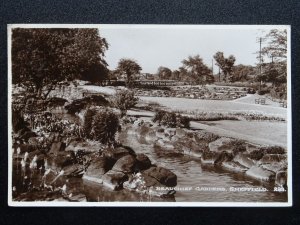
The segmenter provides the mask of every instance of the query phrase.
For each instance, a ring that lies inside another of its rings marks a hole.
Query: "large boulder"
[[[109,188],[113,190],[117,190],[121,188],[122,188],[124,182],[128,180],[128,176],[125,174],[124,173],[111,170],[102,176],[102,180],[103,184],[104,185]]]
[[[72,164],[67,166],[66,165],[63,169],[64,171],[64,175],[68,177],[82,177],[84,173],[84,167],[82,165],[76,164]]]
[[[245,155],[241,153],[240,153],[236,155],[233,160],[234,161],[240,164],[245,167],[250,168],[255,165],[254,161],[250,159]]]
[[[50,168],[54,170],[59,171],[65,167],[76,163],[76,158],[73,152],[66,152],[62,151],[64,152],[59,152],[56,154],[48,154],[47,157],[47,163]]]
[[[137,171],[137,162],[136,158],[131,155],[127,155],[123,157],[117,160],[117,161],[114,165],[112,169],[114,171],[122,172],[127,174],[128,173],[132,173]]]
[[[109,148],[105,149],[102,153],[102,156],[109,158],[111,158],[115,160],[116,161],[121,158],[125,156],[130,155],[134,156],[136,155],[134,151],[130,148],[125,146],[122,146],[114,148]]]
[[[230,171],[235,172],[243,173],[247,171],[248,169],[248,168],[236,162],[222,162],[222,167]]]
[[[99,183],[102,183],[102,179],[101,178],[106,172],[110,170],[112,166],[111,164],[111,160],[107,158],[103,157],[97,157],[93,159],[86,171],[83,177],[84,179],[92,181]]]
[[[255,179],[263,181],[271,181],[275,179],[275,173],[262,168],[257,166],[252,166],[247,172],[246,170],[246,175],[247,175]]]
[[[150,159],[144,154],[140,153],[136,155],[137,165],[138,170],[145,170],[151,167],[151,163]]]
[[[162,167],[152,167],[142,172],[142,174],[154,178],[162,184],[169,187],[173,187],[177,185],[177,177],[174,173],[167,169]]]
[[[222,137],[214,141],[209,143],[209,150],[212,152],[216,152],[225,151],[229,153],[232,153],[233,149],[233,145],[231,145],[231,142],[235,139],[224,137]]]

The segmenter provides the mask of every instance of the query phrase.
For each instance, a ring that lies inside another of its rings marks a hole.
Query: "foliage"
[[[197,84],[201,84],[202,85],[212,83],[214,82],[214,78],[212,75],[212,71],[203,63],[203,59],[198,55],[197,55],[193,57],[189,56],[188,59],[183,60],[182,62],[184,67],[187,71],[189,74]]]
[[[166,80],[170,79],[172,75],[172,71],[168,68],[166,67],[162,67],[162,66],[158,68],[157,75],[160,80]]]
[[[17,132],[22,129],[28,129],[28,130],[30,129],[26,126],[28,125],[25,121],[23,117],[21,116],[21,112],[20,110],[12,109],[12,127],[14,132]]]
[[[117,74],[126,76],[126,86],[130,88],[132,88],[134,85],[134,75],[135,75],[139,74],[142,69],[139,64],[135,61],[130,59],[126,59],[124,58],[119,61],[116,71]]]
[[[257,72],[256,68],[252,66],[248,65],[239,64],[239,65],[234,66],[232,70],[233,75],[234,79],[235,82],[240,81],[244,82],[250,80],[252,80],[255,76]]]
[[[190,119],[187,117],[182,116],[173,112],[169,112],[161,110],[158,110],[155,114],[152,120],[154,121],[152,122],[158,122],[158,123],[167,127],[176,128],[174,127],[189,128],[190,126]]]
[[[94,139],[104,144],[113,144],[115,141],[115,135],[118,129],[119,125],[119,120],[117,115],[111,110],[107,109],[103,109],[95,114],[93,118],[91,134],[93,138]]]
[[[112,101],[112,105],[117,108],[121,111],[121,115],[122,117],[126,114],[127,110],[133,107],[137,104],[138,100],[138,98],[134,96],[134,92],[129,90],[124,90],[117,91]]]
[[[213,56],[216,61],[216,65],[221,69],[224,74],[224,80],[225,82],[229,80],[231,82],[235,81],[234,80],[233,73],[233,67],[236,59],[235,58],[233,55],[231,55],[227,58],[224,57],[224,53],[222,52],[218,52]]]
[[[258,149],[259,150],[254,150],[250,152],[249,157],[251,159],[255,160],[259,160],[264,156],[264,152],[263,151]]]
[[[58,82],[66,80],[73,80],[76,78],[80,78],[89,70],[96,65],[105,68],[107,65],[104,59],[104,53],[108,47],[106,40],[100,37],[97,29],[83,28],[85,29],[53,28],[48,29],[38,28],[16,28],[12,30],[12,64],[13,84],[19,83],[23,84],[38,97],[46,98],[50,92],[54,89]]]
[[[68,113],[73,114],[77,113],[91,105],[96,106],[108,106],[109,104],[108,100],[106,100],[103,96],[99,95],[92,95],[81,99],[77,99],[68,105],[65,106],[65,109],[67,109]]]
[[[262,52],[262,54],[267,55],[267,56],[272,58],[273,56],[273,60],[283,60],[287,58],[287,31],[285,28],[284,30],[272,29],[264,38],[268,41],[267,46],[263,47]]]
[[[266,154],[285,154],[286,152],[287,151],[283,148],[279,146],[270,146],[266,147],[261,147],[260,150],[264,152]]]
[[[83,129],[85,133],[85,136],[88,138],[92,138],[91,132],[92,130],[93,121],[94,117],[95,116],[97,111],[94,109],[87,109],[86,113],[85,111],[84,120]]]

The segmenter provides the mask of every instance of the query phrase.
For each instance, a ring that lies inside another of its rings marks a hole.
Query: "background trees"
[[[283,30],[273,29],[269,33],[265,35],[264,40],[266,40],[266,46],[262,47],[261,53],[263,56],[267,56],[271,62],[266,63],[262,64],[263,70],[262,76],[265,76],[267,81],[271,82],[273,86],[278,86],[286,82],[287,76],[287,60],[286,62],[287,56],[287,31]]]
[[[91,79],[96,80],[105,77],[107,64],[104,59],[105,51],[109,48],[105,39],[100,37],[97,29],[79,29],[53,28],[49,29],[33,28],[28,29],[22,28],[17,28],[12,30],[12,79],[14,84],[27,84],[35,95],[40,98],[46,98],[50,91],[54,89],[58,82],[66,80],[72,80],[78,78],[83,78],[88,79],[88,74],[93,74]],[[99,71],[99,77],[96,75]]]
[[[193,56],[195,57],[190,56],[186,59],[182,61],[183,65],[183,66],[187,71],[188,72],[190,77],[198,84],[204,85],[205,84],[209,83],[213,83],[214,79],[211,69],[208,68],[203,62],[202,57],[201,59],[199,55]]]
[[[161,66],[161,67],[158,68],[158,70],[157,75],[160,80],[166,80],[170,79],[172,75],[172,71],[169,68]]]
[[[235,61],[236,60],[234,56],[232,55],[231,55],[227,58],[224,57],[224,53],[222,52],[218,52],[213,56],[216,61],[216,65],[221,69],[224,75],[225,76],[223,78],[226,83],[228,81],[233,82],[234,80],[234,78],[232,72]]]
[[[134,86],[134,76],[138,74],[139,74],[142,69],[139,64],[135,61],[131,59],[126,59],[124,58],[119,61],[116,71],[119,75],[125,75],[126,77],[126,86],[130,88]]]

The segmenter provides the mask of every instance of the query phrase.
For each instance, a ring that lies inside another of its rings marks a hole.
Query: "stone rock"
[[[213,152],[216,152],[225,151],[229,153],[231,153],[233,149],[233,146],[229,143],[233,140],[232,138],[222,137],[214,141],[209,143],[209,150]]]
[[[286,187],[287,185],[287,171],[278,171],[276,174],[275,180],[275,184],[282,187]]]
[[[268,163],[271,164],[275,162],[279,162],[286,161],[287,159],[287,155],[283,154],[267,154],[263,156],[262,159],[261,158],[259,162],[264,164]]]
[[[234,162],[222,162],[222,167],[231,171],[236,172],[244,173],[245,172],[249,169],[248,168],[238,163]]]
[[[128,180],[128,176],[125,174],[124,173],[111,170],[102,176],[102,180],[103,184],[104,185],[109,188],[113,190],[116,190],[122,188],[124,182]]]
[[[47,159],[48,166],[54,170],[58,170],[58,171],[64,168],[65,167],[73,164],[76,163],[76,159],[74,153],[72,152],[59,152],[55,155],[56,154],[48,154]]]
[[[216,152],[204,151],[201,157],[201,163],[206,164],[214,164],[216,160],[217,160],[220,155],[220,152]]]
[[[93,141],[81,141],[73,140],[66,146],[65,151],[70,151],[77,152],[79,150],[83,150],[83,151],[92,153],[93,152],[98,152],[103,146],[104,145],[99,142]]]
[[[64,175],[68,177],[82,177],[83,173],[84,175],[84,170],[83,166],[76,164],[71,164],[73,165],[69,165],[63,168],[64,172]]]
[[[243,166],[249,168],[250,168],[256,164],[252,161],[254,160],[249,159],[248,157],[241,153],[240,153],[238,154],[234,157],[233,161],[237,162]]]
[[[182,138],[186,135],[186,131],[184,129],[180,128],[176,128],[176,136],[180,138]]]
[[[137,162],[137,168],[140,170],[145,170],[151,167],[151,162],[149,158],[144,154],[140,153],[141,154],[137,154],[136,158]]]
[[[233,157],[232,153],[229,153],[225,151],[222,151],[216,159],[214,163],[214,164],[219,165],[223,163],[224,162],[232,161]]]
[[[51,148],[49,152],[50,153],[58,154],[56,153],[63,151],[64,151],[66,146],[65,143],[61,142],[53,142],[51,146]]]
[[[183,153],[183,154],[198,158],[201,158],[202,154],[202,150],[198,149],[199,150],[195,150],[184,146],[182,147]]]
[[[152,144],[157,140],[156,133],[153,131],[151,131],[144,136],[145,140],[148,144]]]
[[[275,173],[264,169],[260,167],[256,166],[252,166],[249,170],[246,171],[246,175],[247,175],[258,180],[265,181],[270,181],[274,180],[275,176]]]
[[[136,155],[134,151],[131,148],[122,146],[121,147],[113,148],[115,149],[111,148],[106,149],[102,152],[102,156],[106,157],[107,158],[111,158],[115,160],[116,161],[121,158],[125,156],[130,155],[134,156]]]
[[[167,186],[169,187],[173,187],[177,185],[177,177],[174,173],[167,169],[162,167],[152,167],[142,172],[143,175],[146,175],[154,178],[162,184]]]
[[[274,163],[262,164],[261,163],[261,167],[267,170],[272,171],[276,173],[281,170],[283,170],[287,169],[287,162],[272,162]]]
[[[136,158],[130,155],[126,155],[119,159],[117,161],[114,165],[112,169],[114,171],[116,171],[126,173],[132,173],[137,171],[137,162]]]
[[[164,132],[156,131],[156,137],[160,139],[163,139],[165,137],[165,133]]]
[[[176,133],[176,128],[167,128],[164,130],[165,136],[170,137],[174,136]]]
[[[160,139],[156,141],[155,144],[157,146],[158,146],[163,149],[168,150],[174,150],[175,148],[173,144],[174,143],[172,143],[169,141],[165,141],[162,139]]]
[[[84,175],[86,176],[99,178],[112,168],[112,167],[111,163],[109,159],[104,157],[97,157],[93,159],[89,166],[86,170],[85,174]]]

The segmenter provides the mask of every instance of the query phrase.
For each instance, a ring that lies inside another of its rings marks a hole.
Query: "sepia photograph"
[[[12,24],[7,26],[8,40],[8,156],[8,205],[14,206],[209,206],[292,206],[291,78],[290,69],[290,26],[284,25],[187,25],[47,24]]]

